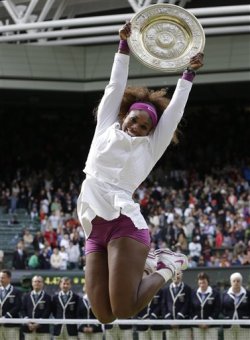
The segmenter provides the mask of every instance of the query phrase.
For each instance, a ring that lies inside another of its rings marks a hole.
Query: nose
[[[139,128],[138,124],[133,124],[131,127],[131,129],[132,133],[137,134],[139,134],[140,129]]]

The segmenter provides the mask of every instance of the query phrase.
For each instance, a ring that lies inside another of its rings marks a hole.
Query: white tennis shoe
[[[172,270],[173,276],[177,273],[186,269],[187,269],[188,265],[188,259],[185,255],[180,253],[176,253],[168,249],[159,249],[155,251],[155,253],[157,260],[157,270],[165,268]]]

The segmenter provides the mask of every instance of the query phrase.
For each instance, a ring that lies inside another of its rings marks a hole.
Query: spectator
[[[212,248],[207,238],[205,238],[203,243],[202,250],[202,255],[204,259],[204,264],[205,266],[209,266],[211,260],[212,252]]]
[[[67,250],[69,248],[69,244],[70,240],[69,239],[69,235],[67,234],[63,234],[63,236],[60,242],[59,246],[62,247],[63,247]]]
[[[103,335],[102,326],[101,324],[81,324],[78,329],[78,336],[79,340],[101,340],[103,339]],[[95,319],[95,317],[91,308],[88,298],[86,294],[84,294],[82,298],[79,302],[79,307],[78,318],[81,319]]]
[[[65,227],[68,233],[69,232],[73,232],[79,225],[79,221],[74,217],[74,213],[71,213],[73,214],[68,217],[67,218],[65,222]]]
[[[28,248],[31,247],[31,246],[33,243],[34,238],[30,231],[26,228],[25,230],[24,228],[23,238],[24,244],[24,248]]]
[[[199,258],[197,265],[199,267],[205,267],[206,263],[205,264],[205,259],[203,255],[202,254]]]
[[[223,254],[221,258],[220,257],[219,267],[230,267],[231,264],[226,255],[227,254]]]
[[[173,282],[163,290],[163,315],[164,319],[171,320],[185,320],[190,318],[191,296],[191,288],[183,282],[183,273],[179,272],[172,280]],[[166,337],[169,340],[191,339],[191,327],[185,326],[180,326],[177,325],[173,326],[167,326]]]
[[[19,270],[26,269],[27,267],[27,256],[28,258],[26,251],[24,250],[24,246],[23,241],[19,241],[17,245],[17,247],[13,254],[12,266],[14,270],[15,269]]]
[[[50,211],[51,209],[52,215],[53,216],[58,217],[55,219],[57,224],[58,222],[59,224],[60,217],[60,213],[62,209],[62,207],[60,201],[57,197],[55,197],[51,204]],[[55,229],[54,226],[53,229]]]
[[[238,257],[239,256],[233,255],[231,262],[231,265],[234,266],[240,266],[241,264],[241,262]]]
[[[34,251],[36,252],[32,255],[30,257],[28,261],[28,268],[31,269],[39,269],[40,267],[39,257],[39,253],[38,251]]]
[[[187,215],[184,216],[184,221],[185,225],[184,230],[185,230],[185,234],[188,240],[190,240],[192,239],[193,231],[195,227],[195,222],[194,213],[193,209],[189,209]]]
[[[48,225],[46,228],[46,229],[44,233],[44,240],[48,242],[49,245],[53,248],[57,247],[57,232],[54,230],[53,230],[52,226]]]
[[[33,237],[33,242],[32,242],[34,250],[39,251],[43,249],[44,247],[44,238],[41,232],[42,231],[37,231],[35,234],[34,239]]]
[[[250,320],[250,292],[245,289],[242,284],[243,278],[240,273],[233,273],[230,277],[230,281],[231,287],[223,294],[222,299],[222,313],[225,319],[235,320],[239,319]],[[243,326],[234,325],[230,327],[225,325],[224,328],[224,339],[229,340],[243,340],[250,339],[250,326]]]
[[[218,267],[219,265],[219,259],[218,259],[214,256],[212,255],[210,258],[210,260],[207,264],[208,267]]]
[[[38,212],[36,207],[35,205],[32,209],[32,211],[30,213],[31,220],[36,220],[37,218],[37,221],[39,217]]]
[[[78,243],[74,243],[71,241],[70,240],[69,247],[67,250],[68,256],[68,261],[69,269],[75,269],[79,267],[80,253],[79,245]]]
[[[162,325],[154,325],[154,320],[158,320],[163,318],[163,291],[161,288],[155,295],[148,305],[148,306],[143,309],[137,316],[137,318],[142,320],[151,319],[152,321],[152,325],[138,325],[136,328],[137,333],[138,337],[138,340],[151,339],[163,339],[164,330],[164,326]]]
[[[57,211],[52,211],[52,214],[49,216],[48,221],[49,227],[51,227],[53,231],[57,232],[61,227],[61,220],[60,213]]]
[[[37,275],[32,278],[32,286],[33,290],[31,292],[24,294],[22,304],[23,317],[29,318],[40,319],[49,319],[51,312],[51,298],[44,290],[44,282],[42,276]],[[23,328],[24,336],[25,340],[50,340],[51,338],[49,325],[43,324],[39,324],[39,320],[37,323],[29,323],[24,325]]]
[[[223,234],[219,228],[217,228],[216,232],[215,243],[215,247],[217,248],[221,248],[223,244],[223,238],[224,240]]]
[[[49,207],[50,201],[48,197],[45,193],[46,192],[42,193],[43,196],[41,200],[40,201],[40,215],[41,213],[44,217],[44,215],[48,215],[49,213]]]
[[[238,252],[237,255],[236,254],[238,260],[240,261],[240,262],[242,266],[245,254],[245,251],[242,250]]]
[[[188,267],[190,268],[194,268],[198,266],[198,263],[196,261],[195,262],[191,256],[188,256]]]
[[[189,243],[189,254],[193,261],[195,261],[197,264],[201,255],[202,247],[200,241],[200,237],[198,236],[194,236],[193,239],[193,241]]]
[[[1,317],[7,319],[14,318],[18,318],[21,316],[19,315],[21,308],[21,292],[12,285],[11,284],[11,277],[12,275],[10,270],[2,269],[0,273],[0,295]],[[0,328],[0,339],[6,340],[19,339],[19,335],[20,327],[18,324],[2,324]]]
[[[50,261],[51,269],[58,270],[61,268],[62,264],[62,258],[59,252],[59,249],[58,248],[54,248],[53,251],[52,256],[51,254]]]
[[[52,312],[55,319],[77,319],[79,314],[79,307],[80,299],[78,295],[72,292],[71,288],[72,286],[70,278],[66,277],[60,278],[59,288],[60,286],[60,292],[55,294],[52,298]],[[54,340],[77,340],[78,331],[77,324],[62,324],[54,326]]]
[[[50,259],[53,252],[50,246],[45,246],[44,249],[42,249],[39,255],[39,257],[40,269],[47,270],[51,268]]]
[[[244,255],[242,263],[244,265],[250,265],[250,247],[249,245]]]
[[[68,259],[69,257],[64,246],[62,246],[59,252],[60,258],[61,256],[61,261],[60,270],[66,270],[68,267]]]
[[[8,210],[12,213],[15,213],[16,209],[17,209],[18,199],[20,188],[17,181],[15,180],[13,180],[11,189],[10,204],[10,210]]]
[[[177,238],[177,244],[179,244],[180,248],[180,252],[182,252],[186,253],[188,249],[188,241],[186,236],[183,230],[181,230],[178,235]]]
[[[191,301],[191,317],[195,320],[218,319],[219,314],[221,305],[219,293],[210,286],[209,285],[209,278],[207,274],[202,272],[198,274],[198,289],[192,290]],[[218,331],[217,327],[209,326],[204,322],[199,325],[193,327],[193,340],[202,340],[200,339],[209,340],[218,340]]]

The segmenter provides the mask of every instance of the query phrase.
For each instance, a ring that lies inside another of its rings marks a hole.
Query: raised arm
[[[117,119],[122,98],[126,87],[128,75],[129,61],[129,48],[127,43],[127,39],[130,35],[131,31],[131,23],[126,23],[119,31],[120,41],[118,51],[115,56],[113,64],[109,83],[105,89],[104,95],[102,99],[98,108],[97,117],[97,131],[102,131],[104,130],[114,123]]]
[[[184,111],[189,95],[190,91],[192,87],[192,82],[195,76],[197,70],[203,66],[203,53],[199,53],[191,58],[188,68],[184,71],[182,77],[178,82],[175,90],[171,100],[169,104],[163,113],[155,130],[152,137],[153,153],[156,161],[160,158],[170,143],[173,137],[175,131],[183,115]]]

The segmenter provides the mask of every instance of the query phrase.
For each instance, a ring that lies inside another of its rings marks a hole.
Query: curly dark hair
[[[156,90],[158,91],[150,90],[149,88],[145,87],[127,87],[125,90],[123,98],[121,104],[120,108],[119,119],[123,120],[126,116],[131,105],[136,102],[141,102],[150,103],[154,105],[157,111],[158,119],[168,105],[170,100],[166,97],[167,91],[166,89]]]
[[[121,102],[120,109],[118,116],[119,122],[121,123],[127,115],[130,107],[133,103],[138,102],[150,103],[154,105],[156,109],[158,117],[159,119],[171,100],[167,96],[167,89],[153,90],[146,87],[135,87],[129,86],[125,89],[123,98]],[[178,144],[178,135],[179,131],[177,128],[173,136],[172,141],[174,144]],[[94,111],[95,117],[97,113],[97,107]]]

